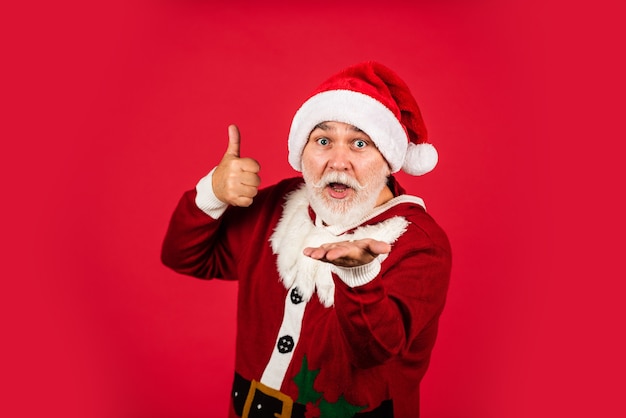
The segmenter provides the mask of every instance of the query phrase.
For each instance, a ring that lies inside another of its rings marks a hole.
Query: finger
[[[355,246],[338,245],[329,248],[325,250],[324,258],[330,262],[334,262],[340,260],[356,260],[360,258],[363,251],[359,248]]]
[[[258,193],[258,188],[254,186],[250,186],[242,184],[239,188],[239,196],[244,197],[251,198],[255,197]]]
[[[240,154],[240,134],[237,125],[230,125],[228,128],[228,147],[226,153],[227,154],[238,158]]]
[[[320,247],[305,247],[303,251],[304,255],[313,259],[320,260],[324,258],[326,254],[326,251]]]
[[[250,197],[244,196],[240,196],[233,200],[231,204],[235,206],[242,207],[246,207],[250,206],[253,202],[253,199]]]
[[[391,247],[390,244],[380,241],[372,240],[368,245],[368,251],[373,255],[387,254],[391,251]]]
[[[253,199],[258,193],[258,188],[254,186],[250,186],[237,182],[238,183],[224,188],[222,196],[225,202],[232,203],[230,202],[235,202],[240,198]]]
[[[256,188],[260,185],[261,181],[260,177],[256,173],[250,172],[242,172],[239,176],[239,180],[240,184],[246,186],[250,186]]]
[[[240,185],[236,190],[232,190],[225,196],[226,202],[234,206],[238,206],[245,207],[250,206],[253,202],[254,197],[258,194],[258,188]]]
[[[323,244],[318,247],[308,247],[303,250],[303,254],[311,258],[324,261],[329,261],[348,256],[352,252],[359,253],[363,251],[353,244],[345,242],[340,242],[336,243],[329,243]]]
[[[243,158],[239,159],[238,164],[239,168],[243,171],[252,173],[256,173],[260,172],[260,164],[255,160],[251,158]]]

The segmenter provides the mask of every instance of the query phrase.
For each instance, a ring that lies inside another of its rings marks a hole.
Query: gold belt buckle
[[[256,390],[266,395],[282,401],[282,409],[280,413],[274,413],[275,418],[290,418],[292,413],[293,401],[289,396],[279,391],[269,387],[255,380],[252,380],[250,386],[244,406],[242,414],[242,418],[248,418],[253,405],[254,397]]]

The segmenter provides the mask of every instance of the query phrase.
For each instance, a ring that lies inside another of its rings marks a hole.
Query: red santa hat
[[[366,133],[374,142],[391,167],[392,173],[402,170],[411,175],[422,175],[431,171],[438,162],[438,154],[433,145],[427,142],[427,132],[418,106],[407,85],[393,71],[376,62],[365,62],[350,67],[329,78],[309,97],[296,113],[293,119],[288,139],[289,151],[289,162],[294,169],[301,172],[301,155],[310,134],[317,124],[328,121],[343,122],[357,127]]]

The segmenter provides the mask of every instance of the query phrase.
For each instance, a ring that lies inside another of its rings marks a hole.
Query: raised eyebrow
[[[321,123],[317,124],[312,130],[319,129],[326,131],[332,130],[333,129],[324,122]],[[353,125],[349,125],[351,129],[352,130],[356,132],[363,132],[361,129]]]
[[[326,131],[330,130],[330,128],[327,124],[322,122],[322,123],[317,124],[312,130],[319,129]]]

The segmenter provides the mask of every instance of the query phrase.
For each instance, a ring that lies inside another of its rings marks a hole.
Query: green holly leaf
[[[321,413],[321,417],[326,418],[349,418],[353,417],[356,413],[366,408],[364,405],[363,407],[352,405],[346,401],[342,394],[335,403],[330,403],[323,399],[320,401],[319,408]]]
[[[314,390],[313,385],[314,381],[319,373],[319,370],[309,370],[306,356],[304,355],[301,368],[298,374],[293,378],[298,388],[298,397],[297,402],[303,404],[311,403],[315,404],[322,396],[322,394]]]

